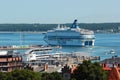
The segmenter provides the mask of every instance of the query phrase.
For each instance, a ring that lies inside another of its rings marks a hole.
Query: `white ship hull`
[[[87,41],[89,40],[85,41],[87,40],[80,40],[82,39],[76,40],[77,39],[68,40],[64,41],[66,40],[51,40],[45,39],[46,42],[50,45],[63,46],[94,46],[94,39],[92,40]]]

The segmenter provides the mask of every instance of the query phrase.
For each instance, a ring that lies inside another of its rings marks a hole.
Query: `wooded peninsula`
[[[45,31],[50,30],[56,28],[58,24],[42,24],[37,23],[33,24],[0,24],[0,31],[15,31],[13,32],[22,31],[27,31],[25,32],[30,31],[34,31],[32,32],[36,31],[34,32]],[[111,32],[109,33],[113,32],[116,33],[120,33],[120,23],[78,23],[78,26],[81,28],[92,30],[95,32]],[[68,23],[64,24],[59,24],[62,26],[64,26],[71,27],[72,23]]]

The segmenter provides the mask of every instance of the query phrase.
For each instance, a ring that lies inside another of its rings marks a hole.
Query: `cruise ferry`
[[[64,27],[59,25],[56,29],[47,31],[47,32],[44,37],[44,40],[50,45],[65,46],[94,46],[95,38],[94,32],[90,30],[84,29],[79,28],[78,23],[77,25],[77,20],[74,20],[74,21],[71,27]]]

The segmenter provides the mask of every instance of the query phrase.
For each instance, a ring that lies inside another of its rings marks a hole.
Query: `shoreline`
[[[0,31],[0,33],[38,33],[43,34],[47,32],[48,31]]]
[[[0,33],[38,33],[43,34],[47,32],[48,31],[0,31]],[[98,34],[100,33],[101,34],[120,34],[120,32],[115,32],[117,33],[113,32],[94,32]]]

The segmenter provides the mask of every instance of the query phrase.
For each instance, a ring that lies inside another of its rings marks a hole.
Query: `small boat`
[[[110,54],[115,54],[115,50],[113,49],[111,49],[110,52]]]

